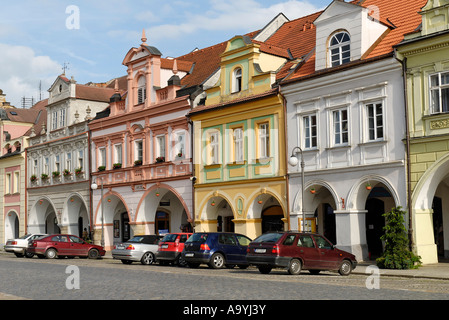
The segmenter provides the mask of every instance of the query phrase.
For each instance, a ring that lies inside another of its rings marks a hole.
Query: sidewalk
[[[449,260],[445,260],[437,264],[424,265],[416,269],[404,270],[378,269],[381,276],[392,276],[399,277],[420,278],[432,279],[445,280],[449,280]],[[372,275],[373,271],[369,266],[376,266],[376,261],[363,261],[359,262],[355,270],[353,270],[353,274]],[[107,252],[104,258],[108,259],[112,259],[112,256],[110,252]],[[12,253],[7,253],[0,248],[0,254],[4,254],[8,255]]]
[[[394,276],[398,277],[421,278],[434,279],[445,280],[449,280],[449,261],[444,261],[437,264],[431,264],[422,266],[417,269],[402,270],[388,269],[378,269],[381,276]],[[364,261],[359,263],[355,270],[353,270],[353,274],[365,274],[369,275],[373,274],[373,270],[368,268],[371,266],[376,266],[376,261]]]

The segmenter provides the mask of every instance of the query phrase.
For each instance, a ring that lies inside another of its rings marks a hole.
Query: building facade
[[[63,232],[82,236],[84,228],[89,231],[91,227],[90,170],[90,136],[87,124],[94,115],[107,107],[110,98],[114,93],[115,89],[77,84],[73,78],[69,79],[62,75],[57,77],[50,89],[47,110],[47,117],[44,119],[39,132],[33,132],[30,136],[27,154],[27,228],[29,233],[38,232],[51,234]]]
[[[41,120],[46,117],[45,106],[47,102],[45,99],[29,109],[18,109],[9,105],[4,99],[4,96],[0,89],[0,140],[2,144],[0,159],[0,175],[1,179],[0,188],[1,199],[0,200],[1,215],[0,224],[0,244],[4,244],[9,239],[16,238],[25,234],[27,221],[26,208],[25,184],[26,176],[26,154],[25,150],[28,145],[28,138],[32,132],[32,128]]]
[[[403,42],[397,46],[397,53],[404,66],[407,88],[407,95],[409,136],[407,140],[410,155],[409,160],[409,173],[412,220],[414,235],[414,247],[425,263],[437,263],[439,257],[449,258],[449,191],[447,181],[449,173],[449,98],[447,88],[449,73],[449,20],[448,13],[449,1],[435,1],[429,0],[420,12],[422,19],[421,27],[414,32],[407,35]]]
[[[403,35],[416,29],[420,24],[418,12],[424,1],[414,1],[413,5],[406,1],[392,3],[368,0],[360,4],[333,1],[314,22],[316,29],[316,46],[307,59],[281,85],[281,91],[287,102],[287,137],[289,154],[305,160],[304,186],[300,165],[289,167],[289,198],[291,229],[301,229],[304,215],[309,229],[322,233],[341,248],[355,254],[358,260],[373,259],[384,251],[380,238],[386,221],[382,214],[398,206],[407,207],[406,188],[406,150],[403,141],[406,131],[405,120],[404,89],[401,63],[396,60],[391,46],[403,40]],[[402,21],[397,17],[398,7],[407,12],[407,21]]]
[[[127,91],[123,94],[116,93],[111,100],[108,113],[100,115],[89,124],[92,135],[91,153],[92,181],[99,187],[93,191],[94,241],[100,244],[102,235],[106,249],[110,250],[115,243],[125,241],[135,234],[162,234],[184,230],[190,230],[193,215],[192,202],[192,172],[191,127],[186,117],[191,108],[192,96],[189,92],[179,93],[182,78],[192,69],[192,62],[182,60],[161,58],[162,54],[157,48],[148,45],[144,33],[140,47],[130,49],[122,64],[127,67]]]

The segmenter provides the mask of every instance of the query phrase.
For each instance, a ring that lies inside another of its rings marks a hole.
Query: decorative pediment
[[[426,35],[441,31],[448,30],[449,18],[449,0],[429,0],[425,6],[423,7],[421,12],[422,18],[422,31],[421,35],[425,36]]]

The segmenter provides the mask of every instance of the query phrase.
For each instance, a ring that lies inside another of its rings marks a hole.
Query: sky
[[[6,95],[6,100],[18,108],[22,108],[22,97],[33,98],[37,101],[48,97],[48,90],[57,77],[63,73],[63,65],[67,67],[65,74],[69,79],[73,76],[77,83],[104,82],[126,74],[126,67],[121,64],[125,56],[131,48],[140,46],[143,28],[146,32],[147,43],[158,48],[165,57],[176,57],[190,52],[196,48],[204,48],[228,40],[234,36],[261,29],[277,15],[282,12],[288,19],[293,20],[323,9],[330,4],[332,0],[141,0],[21,0],[19,1],[3,1],[1,5],[0,24],[0,87]]]

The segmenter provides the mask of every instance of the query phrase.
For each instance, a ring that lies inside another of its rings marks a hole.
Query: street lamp
[[[104,239],[104,215],[103,196],[103,181],[102,177],[100,177],[101,185],[101,226],[102,230],[101,237],[101,245],[104,249],[105,244]],[[98,186],[95,181],[94,181],[91,186],[92,191],[93,190],[95,190],[99,187]]]
[[[304,205],[304,175],[305,161],[304,163],[303,151],[300,147],[296,147],[292,149],[292,154],[288,161],[291,166],[297,166],[299,162],[299,160],[297,154],[300,153],[301,157],[301,163],[300,161],[301,171],[301,184],[302,190],[301,188],[302,194],[302,205],[301,203],[303,220],[302,227],[302,231],[305,232],[306,230],[306,217]]]

